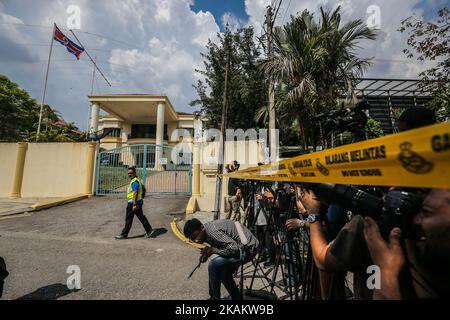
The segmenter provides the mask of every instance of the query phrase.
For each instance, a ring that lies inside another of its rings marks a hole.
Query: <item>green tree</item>
[[[404,49],[404,53],[411,59],[415,58],[420,61],[435,62],[435,66],[419,74],[422,81],[422,89],[432,93],[433,100],[427,105],[432,109],[436,111],[442,120],[450,117],[450,8],[444,7],[438,11],[436,22],[428,22],[423,19],[413,15],[402,21],[402,25],[399,31],[408,33],[408,42],[409,48]]]
[[[37,126],[39,119],[40,108],[35,99],[31,98],[27,92],[11,81],[5,75],[0,75],[0,141],[7,142],[36,141],[37,130]],[[45,105],[43,109],[43,124],[41,133],[39,139],[40,142],[67,142],[84,141],[86,135],[79,131],[77,127],[72,123],[67,124],[62,118],[60,114],[49,106]]]
[[[355,52],[361,40],[373,40],[377,37],[375,31],[367,28],[362,20],[354,20],[345,24],[341,23],[340,7],[333,11],[326,11],[321,8],[321,18],[318,23],[313,15],[306,10],[299,16],[291,16],[291,21],[282,27],[275,28],[274,37],[274,57],[265,61],[263,65],[267,76],[272,78],[279,86],[276,96],[276,107],[280,122],[289,121],[280,128],[297,128],[298,136],[302,141],[305,147],[315,143],[314,139],[318,136],[315,122],[311,120],[314,115],[336,107],[340,92],[351,92],[355,79],[362,76],[371,61],[357,57]],[[264,113],[260,109],[259,116]]]
[[[377,121],[370,117],[369,116],[368,122],[367,122],[365,131],[368,137],[371,138],[375,138],[379,137],[384,136],[384,131],[382,130],[380,122]]]
[[[25,140],[32,132],[36,130],[36,125],[38,121],[39,113],[39,108],[35,100],[31,98],[27,92],[21,88],[15,83],[11,81],[4,75],[0,75],[0,141],[8,142],[21,141]]]
[[[218,43],[209,41],[206,48],[207,52],[202,55],[204,59],[204,70],[196,70],[205,80],[199,80],[195,87],[199,98],[191,102],[191,106],[199,106],[201,110],[196,113],[208,118],[207,127],[212,128],[220,128],[223,103],[223,95],[227,54],[225,42],[227,38],[230,46],[230,70],[228,80],[228,105],[227,128],[239,128],[243,129],[258,128],[258,123],[254,119],[254,115],[258,109],[266,103],[266,92],[263,72],[259,66],[260,60],[260,51],[254,40],[254,32],[252,28],[245,28],[232,33],[229,29],[223,34],[218,34]]]

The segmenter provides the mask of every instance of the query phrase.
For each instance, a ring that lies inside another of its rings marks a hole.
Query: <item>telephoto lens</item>
[[[384,204],[382,199],[368,193],[355,187],[348,185],[320,184],[310,185],[309,187],[316,195],[321,202],[328,205],[333,203],[341,206],[349,210],[354,214],[373,217],[375,219],[379,219],[382,213]]]

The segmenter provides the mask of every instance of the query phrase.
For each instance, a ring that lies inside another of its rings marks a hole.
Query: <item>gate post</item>
[[[194,196],[200,196],[200,162],[201,158],[200,151],[200,144],[196,141],[193,146],[193,163],[191,163],[192,173],[192,183],[191,188],[193,197]]]
[[[89,142],[88,145],[88,149],[87,156],[85,186],[85,194],[89,195],[93,195],[93,183],[94,167],[95,159],[96,143],[94,142]]]
[[[25,160],[28,146],[28,143],[24,142],[20,142],[22,143],[18,143],[18,147],[15,172],[13,183],[13,186],[11,194],[11,198],[22,198],[21,193],[23,180],[23,176],[25,164]]]
[[[147,162],[148,146],[146,143],[144,146],[143,167],[143,173],[142,182],[146,187],[147,173]]]

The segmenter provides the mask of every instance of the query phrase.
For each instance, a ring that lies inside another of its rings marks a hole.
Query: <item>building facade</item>
[[[99,195],[122,194],[128,182],[125,167],[134,166],[150,194],[184,194],[192,196],[185,212],[190,213],[197,211],[212,211],[214,207],[215,184],[217,176],[217,166],[220,143],[216,140],[207,142],[203,135],[203,123],[205,119],[196,117],[192,114],[181,113],[176,111],[167,96],[146,94],[121,94],[117,95],[90,95],[91,111],[90,132],[92,136],[99,136],[101,151],[97,159],[95,193]],[[242,168],[255,165],[264,159],[264,152],[256,137],[248,137],[236,142],[231,140],[225,144],[225,163],[237,160],[242,164]],[[222,189],[222,197],[226,196],[227,178]]]
[[[196,119],[193,114],[182,113],[175,110],[168,97],[163,95],[140,94],[122,94],[120,95],[101,95],[89,96],[91,107],[90,133],[102,132],[106,135],[100,141],[102,149],[109,150],[126,146],[134,145],[151,144],[163,146],[175,146],[184,140],[186,142],[192,142],[194,131],[194,123]],[[106,115],[99,114],[102,110]]]

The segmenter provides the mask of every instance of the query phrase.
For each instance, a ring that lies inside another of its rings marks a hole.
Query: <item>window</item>
[[[105,128],[104,131],[106,135],[106,137],[110,137],[119,138],[121,135],[121,129],[119,128]]]
[[[132,128],[130,138],[133,139],[145,139],[149,138],[152,139],[156,139],[157,126],[153,124],[151,125],[144,125],[138,124],[140,125],[132,125]],[[166,124],[164,127],[164,140],[168,140],[167,130],[168,128]]]

